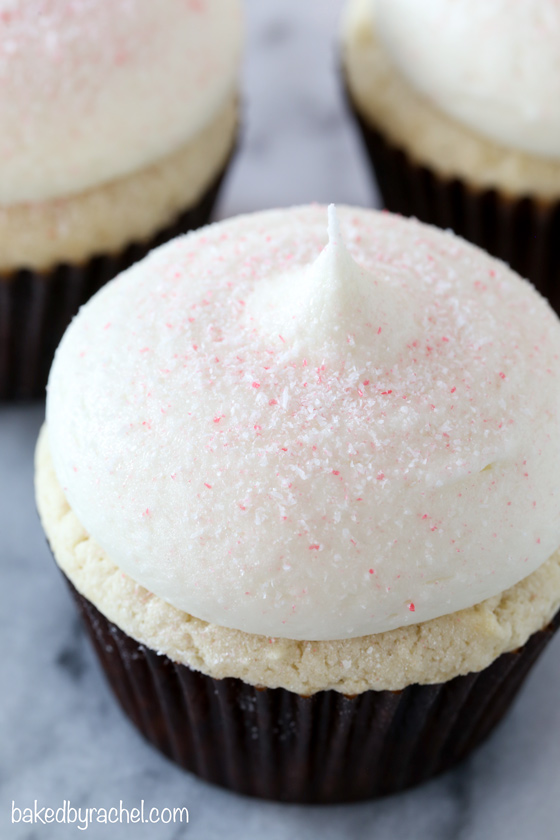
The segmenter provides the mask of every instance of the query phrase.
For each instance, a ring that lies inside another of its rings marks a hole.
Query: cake
[[[240,216],[173,240],[105,286],[81,311],[63,337],[49,377],[46,423],[37,446],[36,479],[38,510],[57,563],[70,584],[119,701],[146,736],[168,755],[205,778],[245,793],[293,801],[348,801],[401,790],[451,766],[482,740],[502,716],[528,669],[555,629],[560,601],[560,403],[560,323],[544,299],[502,263],[449,233],[389,214],[342,207],[326,207],[312,206]]]
[[[499,0],[449,3],[444,0],[348,0],[342,30],[342,61],[345,86],[387,208],[453,230],[511,264],[514,269],[532,281],[558,311],[560,307],[560,213],[560,116],[555,104],[560,96],[560,60],[557,47],[560,36],[560,8],[554,0],[512,4]]]
[[[207,222],[219,184],[233,150],[238,124],[237,79],[241,40],[241,10],[239,0],[160,0],[79,0],[70,3],[47,0],[14,0],[0,13],[0,287],[0,397],[28,397],[43,393],[54,350],[76,309],[107,280],[166,239]]]

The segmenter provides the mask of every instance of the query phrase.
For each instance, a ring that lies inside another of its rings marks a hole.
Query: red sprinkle
[[[415,606],[413,602],[411,602],[408,606],[409,611],[414,612],[415,612]]]

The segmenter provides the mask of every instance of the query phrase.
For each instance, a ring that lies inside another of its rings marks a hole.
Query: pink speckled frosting
[[[102,184],[148,165],[182,147],[214,118],[235,90],[241,43],[241,0],[0,0],[0,204],[41,201],[69,195]]]
[[[380,632],[456,611],[503,591],[533,571],[560,546],[560,322],[542,298],[503,264],[448,233],[387,214],[349,208],[331,214],[328,246],[326,207],[313,206],[255,214],[214,225],[163,246],[108,285],[83,308],[63,338],[50,375],[47,406],[48,433],[56,474],[75,513],[112,560],[134,579],[181,610],[214,623],[264,635],[301,639],[338,639]]]

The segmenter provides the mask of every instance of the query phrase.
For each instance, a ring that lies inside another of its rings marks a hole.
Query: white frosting
[[[324,251],[326,208],[313,206],[242,217],[203,229],[163,246],[108,285],[83,308],[66,333],[55,359],[48,387],[47,421],[55,471],[75,514],[113,562],[142,585],[180,609],[213,623],[264,635],[301,639],[338,639],[375,633],[459,611],[507,589],[541,565],[560,546],[560,324],[546,302],[504,265],[452,235],[392,215],[348,208],[339,210],[341,235],[331,217],[332,241]]]
[[[452,0],[369,0],[379,34],[393,61],[410,83],[425,94],[442,110],[476,131],[505,145],[537,155],[560,159],[560,3],[556,0]]]
[[[205,126],[222,107],[235,86],[242,34],[240,0],[37,0],[0,0],[0,203],[11,203],[44,200],[75,193],[146,166],[180,147]]]

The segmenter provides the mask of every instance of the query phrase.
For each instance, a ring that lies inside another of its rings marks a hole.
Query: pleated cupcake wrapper
[[[547,201],[525,196],[517,198],[502,194],[498,190],[477,188],[457,178],[447,178],[413,160],[400,148],[394,145],[362,117],[347,91],[349,102],[360,128],[385,206],[390,211],[407,216],[414,216],[420,220],[452,231],[506,262],[523,277],[528,278],[549,301],[555,310],[560,313],[560,201]]]
[[[225,168],[196,205],[183,212],[175,221],[147,241],[131,244],[117,254],[98,255],[81,265],[60,264],[48,271],[22,270],[0,275],[0,400],[15,399],[27,399],[43,396],[54,353],[68,325],[80,306],[111,279],[147,254],[152,249],[172,238],[208,223],[224,173]]]
[[[208,781],[243,794],[287,802],[314,803],[350,802],[395,793],[420,783],[452,767],[479,745],[499,722],[511,704],[531,667],[560,624],[560,612],[551,625],[533,635],[521,649],[501,656],[482,672],[469,674],[438,685],[412,685],[401,691],[369,691],[350,697],[329,689],[306,697],[280,688],[270,689],[249,685],[236,678],[214,679],[173,661],[135,641],[110,622],[69,583],[107,678],[124,711],[149,742],[182,767]]]

